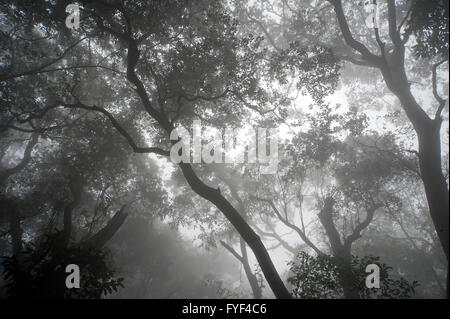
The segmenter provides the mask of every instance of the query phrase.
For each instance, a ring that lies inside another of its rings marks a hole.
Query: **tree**
[[[393,107],[402,110],[404,115],[417,138],[417,146],[411,143],[414,149],[404,150],[417,155],[420,169],[420,176],[423,183],[431,217],[443,249],[448,260],[448,191],[447,178],[442,163],[442,155],[441,127],[443,121],[447,121],[443,112],[446,105],[446,100],[439,91],[440,87],[439,68],[444,66],[448,60],[448,4],[441,1],[373,1],[379,12],[376,23],[369,28],[364,24],[373,12],[366,12],[360,2],[343,4],[341,0],[334,0],[325,2],[305,1],[301,2],[283,1],[279,3],[267,1],[252,5],[243,4],[243,13],[251,16],[250,21],[254,21],[259,29],[267,38],[266,44],[276,53],[294,44],[301,48],[315,45],[330,49],[346,68],[355,68],[351,75],[353,82],[369,79],[368,83],[355,83],[350,90],[358,89],[365,93],[372,88],[379,95],[380,87],[378,78],[364,71],[368,68],[378,70],[383,84],[396,99]],[[422,100],[419,95],[426,87],[436,102]],[[366,99],[356,92],[359,100],[355,103],[374,105],[374,99]],[[432,78],[420,88],[421,83],[416,81],[422,77]],[[416,43],[410,51],[409,46],[414,40]],[[428,72],[424,73],[422,66],[428,68]],[[429,58],[425,60],[420,57]]]
[[[442,121],[441,114],[445,106],[445,102],[436,91],[436,76],[433,77],[433,92],[438,103],[434,117],[430,117],[418,103],[411,92],[405,68],[405,43],[408,39],[408,34],[401,36],[401,24],[398,24],[397,11],[395,1],[389,0],[388,7],[389,38],[392,42],[393,47],[391,52],[386,50],[386,45],[379,37],[378,28],[373,29],[375,34],[381,55],[376,55],[372,53],[360,42],[353,37],[349,28],[343,9],[341,1],[330,1],[333,5],[342,34],[346,42],[350,47],[361,55],[362,60],[374,67],[379,69],[387,86],[391,91],[398,98],[403,109],[414,128],[418,138],[419,146],[418,155],[421,174],[432,218],[444,251],[448,260],[449,248],[448,240],[449,236],[448,221],[449,202],[448,186],[442,172],[440,130]],[[433,66],[433,75],[436,71],[436,68],[441,62]]]
[[[418,139],[418,156],[421,174],[432,218],[444,251],[448,259],[448,186],[442,170],[441,151],[441,139],[440,130],[442,122],[441,115],[447,102],[439,94],[437,90],[438,85],[437,68],[448,60],[445,41],[448,36],[448,29],[444,27],[448,21],[448,7],[440,2],[431,4],[424,12],[424,2],[418,1],[410,1],[406,10],[401,17],[396,1],[387,1],[387,11],[385,16],[387,23],[387,35],[381,35],[381,29],[376,27],[359,38],[353,35],[346,15],[353,9],[343,6],[342,1],[328,1],[334,10],[336,22],[340,30],[340,35],[333,35],[345,43],[347,54],[342,58],[346,61],[379,70],[386,85],[390,92],[396,96],[402,108],[415,131]],[[421,106],[413,94],[411,83],[408,79],[406,62],[409,52],[405,46],[415,31],[419,43],[416,49],[427,47],[430,54],[443,56],[441,60],[432,65],[431,69],[432,77],[432,90],[437,104],[432,116],[428,113],[429,105]],[[313,13],[314,17],[320,19],[320,15],[325,14],[329,6],[325,4],[317,6],[307,5],[308,9],[292,9],[297,18],[307,20],[307,13]],[[337,50],[337,56],[341,55],[340,47],[330,42],[329,46],[322,42],[325,46]],[[427,32],[433,28],[440,31],[434,33],[433,37],[424,37]],[[351,23],[361,26],[356,17]],[[323,33],[317,39],[322,39]],[[426,16],[428,21],[423,21]],[[408,27],[404,27],[407,21]],[[379,20],[380,25],[384,22]],[[402,4],[402,9],[406,7]]]
[[[134,201],[140,215],[147,210],[153,218],[166,216],[174,225],[184,222],[210,229],[201,233],[206,242],[214,242],[217,237],[242,264],[255,296],[262,295],[258,267],[277,298],[289,298],[290,294],[272,261],[265,240],[271,238],[294,254],[305,245],[320,255],[328,244],[331,254],[346,261],[340,273],[351,272],[351,248],[381,212],[400,210],[401,200],[388,194],[401,188],[403,179],[419,176],[424,183],[432,218],[445,249],[445,233],[449,229],[442,208],[448,207],[448,188],[441,167],[440,120],[445,104],[438,92],[439,68],[445,66],[445,32],[434,32],[437,38],[427,44],[426,30],[438,30],[446,21],[439,13],[440,7],[430,7],[428,17],[420,15],[417,1],[399,22],[396,13],[408,8],[409,3],[389,1],[385,13],[388,23],[387,34],[363,27],[362,8],[355,6],[355,16],[349,15],[350,8],[337,1],[322,2],[308,1],[293,4],[288,1],[235,2],[183,1],[178,0],[141,2],[111,0],[81,1],[81,28],[70,31],[65,25],[65,7],[70,1],[11,1],[0,5],[5,17],[0,24],[4,65],[0,69],[1,134],[2,162],[6,167],[21,168],[8,179],[4,203],[8,210],[8,229],[5,236],[13,235],[20,251],[21,229],[33,230],[32,234],[46,233],[39,226],[63,230],[65,246],[101,230],[121,205]],[[221,171],[202,163],[180,162],[176,167],[167,161],[170,155],[169,149],[180,141],[169,139],[175,127],[189,128],[195,118],[218,128],[250,126],[282,126],[292,133],[286,141],[285,157],[276,176],[261,177],[258,165],[243,165],[241,174],[231,164]],[[377,92],[365,92],[378,78],[365,76],[367,83],[355,84],[361,69],[351,69],[341,61],[378,68],[388,89],[398,98],[419,139],[418,152],[399,144],[398,136],[380,131],[362,133],[365,120],[358,104],[369,103],[374,96],[381,105]],[[427,65],[427,61],[411,59],[405,43],[413,34],[420,45],[416,49],[444,60],[433,60],[432,90],[439,104],[432,118],[416,99],[406,74],[413,60]],[[340,75],[351,79],[350,109],[339,116],[338,103],[329,103],[340,84]],[[317,236],[306,233],[303,208],[308,212],[321,212],[314,221],[321,231]],[[299,93],[308,98],[313,115],[309,124],[291,116],[308,113],[307,108],[297,109]],[[278,232],[282,224],[302,239],[295,248]],[[177,170],[167,183],[154,176],[157,167]],[[361,37],[352,35],[349,24],[362,30]],[[337,20],[341,33],[327,27]],[[310,200],[305,192],[306,187],[315,188]],[[250,266],[254,254],[259,266],[254,269]],[[20,152],[28,170],[17,158]],[[294,216],[300,216],[299,225],[294,222]],[[243,188],[253,186],[251,194]],[[336,130],[335,123],[346,129]],[[40,220],[35,227],[30,220]],[[34,136],[40,141],[33,146]]]
[[[116,278],[110,255],[98,245],[84,244],[67,248],[64,244],[64,233],[48,234],[34,246],[29,245],[21,254],[3,259],[4,271],[3,276],[7,282],[8,298],[52,299],[73,298],[97,298],[117,290],[122,284],[123,278]],[[80,267],[80,280],[83,284],[77,289],[68,289],[65,284],[67,275],[64,265],[75,264]]]
[[[121,75],[126,82],[115,82],[124,89],[129,85],[136,95],[128,97],[140,116],[147,115],[159,130],[158,134],[168,140],[170,132],[175,128],[175,122],[185,120],[182,113],[189,107],[211,108],[214,101],[229,95],[233,97],[234,101],[250,98],[257,99],[259,93],[254,91],[256,80],[251,70],[256,61],[257,55],[244,63],[236,58],[237,48],[257,48],[257,39],[248,38],[242,40],[237,38],[235,24],[228,16],[220,3],[189,3],[188,7],[182,2],[158,3],[154,2],[146,4],[129,3],[126,7],[119,2],[82,2],[84,9],[83,13],[87,18],[83,21],[85,28],[79,33],[80,38],[89,37],[91,42],[95,41],[106,49],[95,58],[99,62],[110,57],[110,61],[126,71],[114,72]],[[260,239],[229,202],[216,189],[212,189],[198,178],[192,166],[188,163],[180,163],[180,168],[189,184],[196,193],[208,200],[221,210],[253,250],[270,285],[277,297],[289,298],[290,296],[274,267],[266,250]],[[152,153],[168,156],[168,151],[158,147],[141,147],[116,118],[106,108],[92,104],[92,97],[86,96],[79,86],[71,84],[69,90],[62,88],[55,99],[40,109],[32,111],[42,117],[50,111],[60,107],[95,112],[104,115],[137,153]],[[52,29],[65,30],[63,16],[57,16],[58,10],[64,7],[64,3],[58,3],[56,8],[52,4],[44,3],[56,20],[51,23],[45,13],[41,21]],[[200,23],[206,19],[212,19],[224,27],[212,29]],[[69,66],[71,70],[87,69],[86,64]],[[32,10],[25,5],[17,7],[32,15]],[[116,106],[125,100],[121,97],[112,103]],[[80,72],[76,73],[79,78],[75,83],[82,83]],[[107,75],[103,74],[103,86],[107,81]],[[13,77],[22,76],[24,72],[17,72]],[[157,50],[153,52],[148,49],[157,45]],[[208,8],[202,12],[198,12],[197,8]],[[164,45],[169,45],[170,50],[164,49]],[[152,23],[148,23],[150,16]],[[91,49],[89,56],[93,55]]]
[[[293,292],[295,297],[303,299],[331,299],[338,298],[344,294],[344,290],[339,279],[339,275],[340,261],[333,257],[322,255],[314,257],[303,252],[298,255],[296,261],[292,262],[290,271],[292,276],[287,279],[293,286]],[[404,299],[410,298],[414,295],[415,289],[419,284],[415,281],[411,283],[402,278],[398,279],[394,279],[390,278],[391,268],[385,264],[381,263],[378,257],[370,256],[366,256],[362,258],[353,257],[352,260],[351,280],[359,297],[363,299],[393,299],[397,298]],[[376,264],[380,269],[380,289],[367,288],[366,283],[366,278],[369,274],[365,271],[368,264]]]
[[[178,231],[172,227],[156,220],[150,220],[141,215],[136,215],[129,218],[114,238],[108,242],[108,247],[113,253],[116,266],[118,270],[118,275],[124,279],[123,283],[125,287],[110,297],[115,298],[219,298],[220,296],[213,282],[223,282],[225,278],[236,278],[236,268],[231,258],[216,251],[200,251],[196,245],[185,241]],[[222,286],[227,287],[229,283],[225,282]]]

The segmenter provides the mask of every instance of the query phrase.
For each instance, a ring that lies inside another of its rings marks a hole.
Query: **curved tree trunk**
[[[116,212],[116,213],[109,221],[106,226],[101,229],[89,239],[90,244],[95,248],[100,249],[114,236],[123,224],[128,215],[125,211],[126,205],[123,205],[120,210]]]
[[[433,93],[439,105],[436,111],[434,119],[430,118],[423,108],[418,104],[411,91],[405,68],[405,42],[406,38],[402,38],[397,23],[396,4],[395,0],[387,0],[389,36],[393,45],[393,49],[390,53],[386,51],[386,45],[378,37],[377,41],[381,52],[381,56],[372,53],[365,45],[354,38],[351,32],[345,16],[341,0],[327,0],[333,5],[341,32],[347,45],[360,54],[363,61],[368,65],[379,69],[388,88],[399,100],[402,108],[413,126],[418,138],[419,146],[419,163],[421,175],[424,186],[431,217],[448,262],[449,250],[449,190],[441,166],[441,141],[440,136],[441,114],[447,102],[438,95],[436,81],[436,68],[440,63],[436,64],[433,68]]]
[[[447,184],[441,168],[440,121],[433,121],[429,130],[418,132],[419,140],[419,164],[428,204],[433,223],[448,262],[449,254],[449,192]]]
[[[218,190],[210,187],[201,181],[198,177],[190,164],[181,162],[179,166],[186,180],[194,192],[210,202],[218,208],[230,222],[252,250],[270,287],[277,298],[291,299],[292,297],[280,277],[265,247],[260,238],[239,213],[224,196],[222,196]],[[160,126],[169,136],[173,128],[173,121],[169,120],[161,104],[159,109],[157,109],[150,98],[143,83],[137,74],[135,69],[140,57],[140,53],[138,47],[138,42],[134,39],[126,10],[121,7],[116,9],[123,12],[128,24],[125,32],[115,31],[99,21],[97,25],[101,30],[110,34],[123,42],[127,46],[126,67],[126,76],[128,81],[136,87],[134,89],[137,94],[144,109]],[[161,155],[168,156],[168,152],[157,148],[141,148],[137,146],[133,139],[120,125],[109,112],[102,108],[96,106],[88,107],[79,102],[74,105],[64,103],[60,104],[67,107],[82,108],[95,111],[100,112],[107,116],[119,133],[126,138],[128,142],[135,152],[142,153],[156,153]]]
[[[179,166],[182,170],[183,174],[193,191],[216,206],[226,217],[249,246],[252,250],[268,283],[276,297],[276,298],[287,299],[292,298],[280,277],[265,247],[260,238],[253,230],[239,213],[220,193],[217,189],[212,188],[203,183],[196,175],[191,165],[184,163],[180,163]]]
[[[343,289],[345,299],[360,299],[359,293],[355,284],[351,266],[351,242],[342,242],[333,220],[333,211],[334,200],[331,198],[326,198],[324,205],[319,214],[319,219],[326,232],[331,248],[332,254],[338,261],[338,265],[339,281]],[[370,216],[369,220],[371,220]]]
[[[182,162],[178,164],[186,180],[194,192],[210,202],[218,208],[230,222],[252,250],[270,287],[277,298],[290,299],[292,297],[280,277],[272,261],[268,252],[260,238],[239,213],[224,196],[221,195],[219,190],[210,187],[201,181],[198,177],[190,164]],[[164,112],[160,112],[154,108],[143,84],[136,73],[135,68],[139,59],[139,50],[136,41],[128,35],[122,34],[119,36],[128,42],[127,63],[127,79],[136,86],[136,91],[145,109],[150,116],[157,121],[170,137],[173,125],[166,116]],[[171,141],[175,144],[177,142]]]
[[[396,95],[412,124],[417,135],[418,139],[419,149],[418,154],[421,177],[424,187],[430,214],[441,245],[448,262],[449,252],[449,193],[448,186],[442,171],[441,148],[441,141],[440,132],[442,119],[439,116],[432,120],[422,109],[412,95],[405,75],[394,78],[386,74],[387,70],[383,74],[390,90]],[[405,70],[396,70],[401,73]]]

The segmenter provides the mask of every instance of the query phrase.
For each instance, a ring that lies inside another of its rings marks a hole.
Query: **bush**
[[[307,299],[331,299],[343,297],[343,288],[340,282],[339,262],[337,258],[330,256],[319,256],[315,257],[301,251],[298,255],[295,261],[289,263],[291,276],[287,280],[293,287],[293,294],[296,298]],[[393,279],[388,276],[392,268],[380,262],[379,257],[373,256],[367,256],[360,258],[356,256],[352,256],[351,269],[352,267],[352,276],[351,280],[359,294],[360,298],[365,299],[379,298],[384,299],[399,298],[403,299],[412,297],[418,284],[415,280],[411,284],[403,278],[397,279]],[[380,268],[380,288],[367,288],[365,283],[366,277],[370,274],[365,272],[366,266],[370,264],[377,264]]]
[[[86,243],[66,248],[61,245],[62,239],[62,233],[56,233],[45,236],[35,244],[29,244],[19,256],[5,257],[3,261],[4,271],[3,275],[7,283],[8,298],[99,298],[112,292],[123,286],[123,278],[115,278],[111,254],[105,249],[96,249]],[[68,289],[65,284],[66,277],[70,274],[65,272],[65,267],[70,264],[77,264],[80,269],[80,288]]]

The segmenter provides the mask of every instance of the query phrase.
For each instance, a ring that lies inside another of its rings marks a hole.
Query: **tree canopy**
[[[69,0],[54,1],[8,0],[0,3],[0,251],[6,296],[42,298],[201,298],[205,297],[304,298],[391,298],[444,297],[448,259],[448,100],[448,5],[447,1],[389,0],[370,3],[335,0],[227,1],[189,0],[152,1],[116,0],[78,1],[79,27],[67,26]],[[79,264],[85,285],[79,292],[65,289],[65,264]],[[366,265],[379,264],[382,289],[365,289]],[[244,161],[222,159],[219,150],[233,149],[240,143],[249,144],[243,149]],[[178,129],[202,140],[189,142],[186,155],[176,147],[185,142],[173,133]],[[268,173],[262,158],[276,159],[276,170]],[[375,15],[374,25],[366,24],[371,13]],[[194,160],[199,146],[203,158]],[[233,133],[230,146],[225,137]],[[186,160],[174,162],[175,155]]]

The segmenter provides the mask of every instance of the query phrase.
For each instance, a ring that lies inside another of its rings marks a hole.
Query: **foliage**
[[[9,298],[99,298],[103,295],[109,294],[123,286],[123,278],[116,278],[110,254],[107,250],[94,249],[88,243],[66,248],[59,244],[62,240],[62,233],[55,233],[44,236],[42,240],[34,244],[29,244],[19,256],[5,257],[3,262],[4,268],[4,277],[7,282]],[[65,267],[70,264],[77,264],[80,268],[80,288],[67,289],[65,283],[65,279],[69,274],[65,272]]]
[[[244,299],[247,297],[238,291],[229,289],[230,288],[224,287],[223,281],[219,280],[210,279],[206,279],[204,283],[207,286],[212,287],[217,291],[217,295],[222,299]]]
[[[128,143],[111,124],[110,118],[89,108],[66,105],[75,101],[107,111],[139,146],[155,146],[167,151],[172,145],[164,128],[167,123],[189,127],[195,118],[218,128],[247,126],[270,127],[281,123],[286,124],[294,135],[285,145],[286,156],[281,159],[277,177],[259,177],[249,164],[232,178],[245,207],[246,222],[264,223],[263,231],[279,231],[280,221],[266,203],[253,203],[250,194],[241,194],[244,189],[257,190],[280,207],[285,203],[286,220],[295,220],[299,214],[303,225],[303,209],[307,218],[321,206],[324,193],[334,195],[335,222],[344,237],[360,220],[360,214],[375,202],[393,214],[402,211],[411,196],[405,178],[418,173],[416,156],[400,145],[396,136],[368,129],[373,117],[362,109],[394,107],[380,91],[379,78],[372,72],[362,72],[360,67],[350,68],[343,60],[366,64],[344,43],[330,3],[314,1],[210,1],[205,0],[135,1],[81,1],[82,28],[70,31],[65,25],[65,6],[72,1],[8,0],[1,4],[0,40],[0,165],[11,166],[29,132],[39,132],[39,142],[27,167],[8,181],[4,196],[20,208],[19,226],[31,241],[59,226],[62,210],[71,205],[68,185],[74,176],[82,176],[81,201],[74,210],[73,221],[78,237],[88,236],[108,220],[114,206],[134,199],[137,213],[146,220],[158,217],[176,226],[197,227],[202,233],[197,237],[209,247],[214,247],[217,239],[238,237],[233,227],[211,203],[196,196],[179,170],[166,174],[172,166],[162,160],[134,154]],[[206,293],[194,283],[209,268],[226,273],[218,267],[199,267],[207,264],[190,252],[176,240],[149,232],[146,224],[132,228],[127,243],[117,241],[117,260],[125,271],[128,289],[119,291],[122,296],[175,296]],[[52,270],[62,258],[69,263],[73,256],[97,264],[102,271],[88,280],[110,283],[114,275],[104,253],[91,251],[83,245],[67,249],[55,248],[48,239],[51,262],[40,244],[26,250],[21,258],[38,260],[25,267],[21,260],[7,259],[10,265],[19,266],[9,274],[23,283],[16,283],[16,292],[43,296],[68,297],[63,290],[36,292],[58,275]],[[413,4],[403,32],[418,42],[414,50],[421,57],[448,56],[448,4],[443,1],[403,0],[400,5]],[[319,280],[319,286],[312,280],[309,289],[311,295],[341,296],[333,263],[316,259],[318,269],[306,274]],[[351,29],[372,50],[376,40],[365,42],[369,30],[363,24],[357,3],[346,2],[345,7]],[[204,165],[193,165],[200,180],[218,190],[229,200],[234,196]],[[407,49],[407,65],[414,70],[408,77],[412,87],[425,79],[423,64],[414,66]],[[329,102],[344,83],[350,112],[334,106],[338,101]],[[141,97],[129,77],[129,66],[134,69],[148,98]],[[250,10],[236,19],[241,2],[246,6],[262,6],[261,10]],[[9,221],[0,215],[0,233],[8,234]],[[387,62],[394,53],[383,30],[381,40],[386,42]],[[309,115],[304,100],[297,99],[300,93],[313,99]],[[40,278],[34,273],[36,267],[46,269],[48,277]],[[0,249],[9,245],[6,235],[0,238]],[[105,292],[93,284],[93,298]],[[409,135],[401,133],[400,140],[417,141]],[[375,237],[364,232],[364,240],[370,242]],[[317,233],[311,239],[317,241],[326,238]],[[30,278],[40,285],[29,289]],[[224,289],[217,289],[223,296],[232,295]],[[388,234],[390,222],[380,227]],[[404,227],[415,230],[414,221]],[[396,130],[409,121],[395,124]],[[137,55],[137,64],[128,63]],[[383,123],[383,130],[389,129],[389,123]],[[165,180],[155,177],[157,170]],[[421,241],[432,236],[417,236]],[[412,207],[405,214],[417,211]]]
[[[436,0],[432,1],[426,0],[415,0],[412,9],[411,16],[409,20],[406,32],[415,34],[417,44],[413,47],[415,55],[419,57],[433,57],[437,55],[444,57],[448,57],[449,51],[449,31],[448,27],[449,17],[449,3],[445,0]]]
[[[336,57],[331,50],[320,46],[312,46],[304,49],[298,42],[292,42],[288,49],[274,55],[271,62],[271,69],[276,79],[282,84],[288,84],[290,75],[297,79],[297,88],[302,90],[302,95],[310,94],[316,101],[320,102],[327,96],[334,92],[338,84],[340,65]]]
[[[343,289],[340,280],[340,261],[335,257],[326,255],[312,256],[304,252],[300,252],[297,257],[297,260],[289,263],[291,275],[288,279],[288,282],[293,285],[293,295],[297,298],[305,299],[340,298],[343,296]],[[380,262],[379,257],[373,256],[365,256],[361,258],[353,255],[351,265],[354,285],[362,299],[384,298],[410,298],[414,295],[415,289],[419,284],[415,281],[411,283],[403,278],[397,279],[390,278],[390,272],[392,268]],[[377,264],[380,268],[380,288],[367,288],[365,284],[366,276],[369,274],[365,272],[366,266],[370,264]]]

